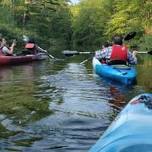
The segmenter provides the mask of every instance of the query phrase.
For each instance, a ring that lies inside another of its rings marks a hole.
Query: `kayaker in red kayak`
[[[25,55],[30,54],[34,54],[34,55],[40,52],[45,52],[45,50],[41,48],[37,45],[33,39],[31,39],[27,41],[25,45],[25,49],[27,50],[23,51],[24,56]]]
[[[95,57],[99,60],[106,59],[106,63],[111,64],[127,64],[125,63],[133,64],[137,64],[137,59],[136,57],[137,51],[133,51],[133,52],[132,54],[124,44],[123,46],[123,38],[120,36],[115,36],[113,39],[113,45],[111,46],[106,47],[101,50],[95,52]]]
[[[9,47],[5,38],[0,38],[0,55],[8,56],[12,56],[13,54],[14,48],[16,45],[16,40],[14,40],[10,47]]]
[[[36,42],[32,39],[28,41],[25,45],[26,53],[29,54],[37,54],[38,53],[37,46],[35,43]]]

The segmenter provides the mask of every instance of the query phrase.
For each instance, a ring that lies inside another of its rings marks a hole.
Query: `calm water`
[[[140,93],[148,92],[152,92],[151,70],[152,62],[151,58],[137,66],[138,73],[137,84],[130,87],[126,87],[100,78],[94,74],[92,70],[91,61],[83,65],[78,64],[83,60],[81,59],[76,59],[72,57],[72,58],[57,62],[46,61],[42,62],[37,62],[20,66],[5,67],[0,69],[0,146],[0,151],[7,151],[50,152],[87,152],[88,150],[96,141],[110,124],[120,110],[131,98]]]

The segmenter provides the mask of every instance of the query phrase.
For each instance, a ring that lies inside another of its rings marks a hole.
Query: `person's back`
[[[36,54],[36,48],[34,43],[28,43],[25,45],[26,53],[29,54]]]
[[[135,64],[137,63],[136,54],[134,51],[132,55],[131,51],[130,53],[128,49],[124,44],[123,46],[123,38],[120,36],[115,36],[113,39],[113,43],[112,47],[108,47],[104,48],[99,52],[99,51],[96,52],[95,57],[100,60],[101,60],[103,59],[101,58],[106,59],[106,60],[108,64],[126,64],[128,62],[130,64]]]
[[[128,60],[127,53],[128,55],[128,49],[127,47],[123,45],[123,38],[120,36],[115,36],[113,39],[113,44],[111,49],[110,62],[112,64],[126,64]]]
[[[43,52],[46,50],[44,50],[38,46],[34,40],[35,39],[31,39],[27,41],[25,45],[25,49],[27,50],[22,52],[26,55],[27,54],[34,54],[35,55],[39,53],[39,52]]]
[[[27,54],[37,54],[37,49],[36,44],[34,40],[35,39],[30,39],[25,45],[25,47]]]

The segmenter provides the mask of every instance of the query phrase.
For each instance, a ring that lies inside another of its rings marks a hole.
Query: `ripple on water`
[[[36,82],[32,84],[34,86],[31,94],[32,100],[36,101],[34,105],[46,102],[46,107],[49,106],[48,109],[52,112],[51,114],[43,115],[43,111],[35,111],[35,114],[42,115],[38,119],[32,120],[22,126],[18,124],[15,126],[13,121],[9,121],[8,128],[6,129],[10,130],[14,127],[15,128],[20,127],[21,131],[16,134],[9,137],[1,141],[0,144],[2,150],[15,151],[20,151],[57,152],[87,152],[88,150],[104,131],[108,126],[111,121],[111,118],[114,112],[112,107],[107,103],[111,100],[114,100],[111,94],[109,86],[104,84],[102,80],[96,81],[93,74],[91,70],[87,72],[85,66],[74,63],[68,63],[65,67],[58,71],[52,73],[52,69],[48,75],[40,75],[41,77],[36,79]],[[26,91],[23,88],[22,92]],[[5,119],[5,125],[7,122]],[[48,101],[50,103],[47,105]]]

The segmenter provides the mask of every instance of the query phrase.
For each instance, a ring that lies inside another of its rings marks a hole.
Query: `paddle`
[[[92,59],[92,57],[88,57],[90,58],[83,60],[85,61],[80,62],[80,64],[83,64],[87,62],[91,59]]]
[[[136,32],[131,32],[129,33],[125,36],[124,36],[123,40],[127,41],[135,37],[136,36]]]
[[[43,49],[38,46],[38,50],[41,52],[44,52],[47,56],[48,54],[48,57],[52,59],[57,59],[55,57],[48,53],[48,51]]]
[[[55,57],[48,53],[48,51],[41,48],[42,47],[37,46],[37,47],[40,52],[44,52],[47,56],[48,54],[48,57],[52,59],[57,59]],[[23,36],[23,41],[27,43],[28,41],[29,43],[30,39],[28,36],[24,35]]]
[[[71,51],[66,50],[62,52],[65,56],[69,57],[74,55],[87,54],[94,54],[94,52],[85,52]],[[123,38],[124,41],[127,41],[135,37],[136,33],[137,32],[131,32],[129,33],[125,36]]]
[[[139,54],[147,54],[152,55],[152,51],[145,51],[141,52],[136,52]]]
[[[75,55],[86,54],[94,54],[94,52],[85,52],[71,51],[66,50],[61,52],[63,53],[63,54],[68,57]]]

